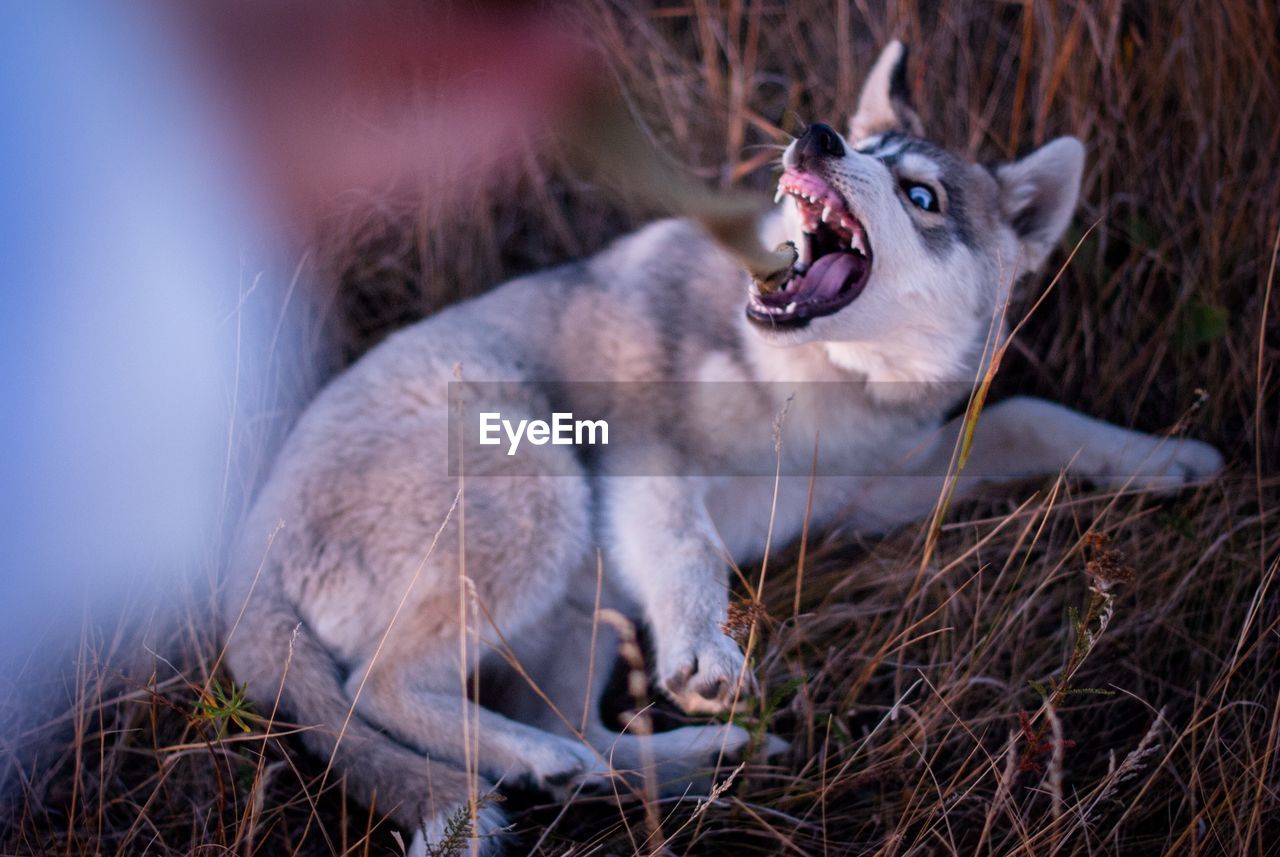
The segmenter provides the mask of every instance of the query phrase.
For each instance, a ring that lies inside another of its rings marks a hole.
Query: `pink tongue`
[[[838,252],[826,254],[813,263],[805,274],[802,295],[804,300],[825,300],[835,297],[845,283],[857,272],[863,262],[862,258],[852,253]]]

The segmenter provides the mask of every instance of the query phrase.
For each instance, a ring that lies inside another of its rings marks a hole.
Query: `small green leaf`
[[[1193,349],[1223,339],[1229,331],[1230,313],[1228,309],[1220,305],[1195,299],[1185,310],[1176,337],[1177,345],[1184,350]]]
[[[1160,244],[1159,231],[1152,222],[1141,214],[1135,213],[1128,218],[1127,229],[1129,241],[1134,246],[1148,248],[1154,248]]]
[[[194,705],[194,711],[197,718],[217,723],[220,737],[225,731],[229,722],[245,733],[250,733],[251,729],[243,717],[250,713],[251,704],[247,697],[247,686],[231,683],[228,689],[215,682]]]

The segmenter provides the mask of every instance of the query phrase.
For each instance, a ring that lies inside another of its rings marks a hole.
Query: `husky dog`
[[[618,642],[597,619],[597,602],[644,621],[651,631],[657,685],[687,713],[723,712],[751,688],[740,646],[726,634],[729,558],[748,559],[800,533],[811,488],[806,473],[821,420],[822,469],[812,484],[811,519],[877,532],[917,519],[933,509],[952,458],[960,423],[945,421],[1004,335],[997,321],[1015,280],[1043,266],[1072,218],[1085,154],[1076,138],[1060,138],[1011,163],[983,167],[927,141],[905,97],[904,48],[895,41],[876,60],[844,137],[828,125],[813,124],[785,150],[778,205],[760,226],[766,247],[792,241],[800,256],[782,285],[763,290],[694,223],[674,220],[652,224],[587,260],[514,281],[393,335],[329,385],[300,418],[243,528],[225,591],[229,665],[261,707],[309,726],[302,739],[344,774],[351,792],[415,833],[419,852],[476,793],[519,782],[554,791],[651,764],[665,782],[694,776],[722,755],[747,753],[750,735],[736,725],[692,725],[646,737],[610,727],[598,712]],[[756,391],[727,410],[657,404],[661,430],[643,448],[588,456],[561,446],[540,447],[536,470],[506,475],[501,454],[466,472],[465,488],[448,470],[449,386],[458,365],[467,379],[514,382],[503,417],[545,419],[571,382],[736,382]],[[987,408],[978,421],[958,495],[985,481],[1066,472],[1091,480],[1168,488],[1217,472],[1222,459],[1212,447],[1193,440],[1158,438],[1106,424],[1047,401],[1016,397]],[[698,471],[705,460],[774,462],[776,455],[802,464],[779,479]],[[505,819],[493,804],[481,803],[473,833],[491,850]],[[778,420],[797,384],[828,383],[831,394]],[[478,673],[490,701],[484,707],[467,693]]]

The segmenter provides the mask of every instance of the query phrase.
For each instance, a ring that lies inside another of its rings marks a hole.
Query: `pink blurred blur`
[[[352,189],[413,192],[437,206],[449,206],[518,155],[522,146],[543,146],[553,125],[579,104],[600,71],[584,40],[576,39],[556,13],[519,4],[447,4],[383,0],[368,3],[200,2],[165,7],[206,71],[206,87],[222,96],[253,173],[283,215],[304,224],[325,212],[342,193]]]

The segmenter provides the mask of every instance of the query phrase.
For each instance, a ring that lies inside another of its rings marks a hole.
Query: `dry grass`
[[[807,545],[774,552],[763,598],[769,617],[756,651],[773,730],[793,740],[793,757],[774,774],[744,773],[712,803],[667,802],[656,807],[669,853],[909,854],[1248,854],[1280,850],[1280,602],[1276,578],[1280,520],[1280,398],[1273,370],[1280,345],[1280,312],[1269,275],[1280,230],[1280,12],[1266,0],[1215,3],[905,3],[887,15],[858,0],[729,0],[643,9],[599,0],[584,13],[654,136],[709,180],[767,187],[774,145],[809,119],[843,119],[877,45],[896,33],[913,44],[915,98],[932,136],[993,161],[1065,132],[1081,135],[1090,149],[1079,225],[1098,224],[1003,366],[995,392],[1035,392],[1129,426],[1186,432],[1219,444],[1232,464],[1224,480],[1172,499],[1101,494],[1068,482],[1020,484],[951,510],[927,556],[923,525],[869,545],[850,532],[811,533]],[[86,642],[70,715],[29,734],[43,748],[31,775],[22,778],[0,836],[0,852],[27,854],[377,854],[395,846],[377,817],[343,799],[340,779],[315,792],[322,765],[299,755],[287,736],[264,738],[261,720],[246,712],[247,733],[227,713],[237,705],[224,675],[210,675],[217,655],[205,588],[194,585],[172,663],[133,650],[127,637]],[[345,284],[325,319],[351,356],[402,322],[519,272],[588,252],[636,221],[556,163],[531,159],[469,212],[408,212],[360,204],[334,230],[358,237],[327,257]],[[540,854],[631,854],[643,837],[645,808],[592,802],[569,811],[533,806],[516,816],[522,847]],[[1042,280],[1021,298],[1014,316],[1030,307]]]

